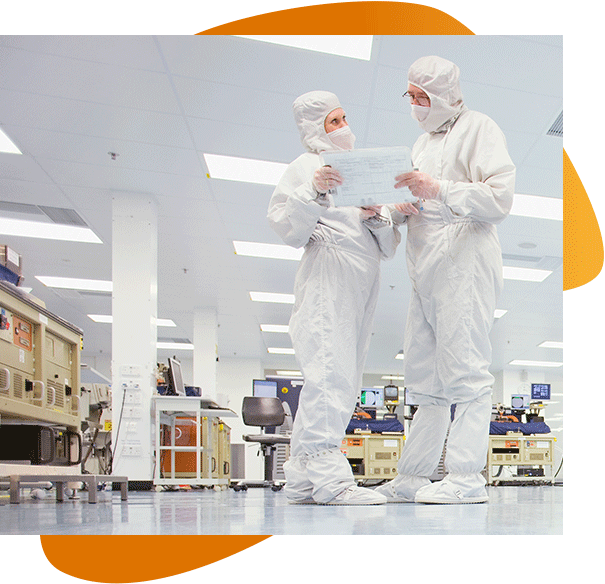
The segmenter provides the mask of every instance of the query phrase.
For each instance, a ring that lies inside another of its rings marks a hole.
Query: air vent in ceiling
[[[78,299],[79,300],[83,300],[87,297],[106,298],[110,299],[111,292],[92,291],[84,290],[65,289],[59,288],[52,288],[53,292],[62,298],[72,300]]]
[[[553,136],[563,137],[563,112],[561,112],[557,118],[548,131],[546,135]]]
[[[71,209],[61,208],[46,206],[12,202],[6,201],[0,201],[0,210],[9,213],[13,213],[35,215],[45,215],[57,224],[74,226],[89,227],[86,223],[75,210]]]
[[[75,210],[71,209],[60,208],[44,206],[38,206],[40,210],[48,216],[53,222],[58,224],[67,225],[87,227],[85,222],[78,214]]]
[[[43,213],[37,206],[28,204],[11,202],[7,201],[0,201],[0,211],[12,213],[31,214],[42,215]]]

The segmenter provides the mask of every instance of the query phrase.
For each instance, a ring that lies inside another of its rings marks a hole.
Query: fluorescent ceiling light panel
[[[297,249],[287,245],[262,243],[252,242],[234,241],[234,248],[237,255],[256,257],[275,259],[300,260],[304,252],[304,248]]]
[[[103,243],[90,228],[84,227],[15,219],[4,218],[0,218],[0,234],[7,235],[25,237],[68,241],[90,243]]]
[[[233,35],[243,38],[285,46],[297,48],[351,58],[370,61],[373,40],[373,36],[369,35],[252,35]]]
[[[403,352],[399,352],[395,357],[395,359],[399,360],[403,360],[404,359],[404,355]]]
[[[563,349],[563,342],[550,341],[546,341],[537,346],[542,348],[546,348]]]
[[[113,318],[112,315],[105,315],[91,314],[86,315],[92,320],[97,323],[107,324],[111,324],[113,322]]]
[[[550,219],[559,221],[563,221],[563,199],[559,198],[536,196],[531,195],[515,194],[512,208],[510,212],[511,215],[523,216],[544,219]]]
[[[515,365],[531,367],[560,367],[564,364],[561,362],[542,361],[520,360],[514,360],[509,363],[511,365]]]
[[[289,325],[280,325],[260,324],[260,328],[262,332],[283,333],[289,333]]]
[[[203,153],[204,159],[209,172],[208,178],[270,185],[274,186],[277,185],[288,164],[267,161],[211,154]]]
[[[112,292],[113,287],[111,281],[86,279],[70,278],[43,276],[34,276],[47,287],[56,288],[69,289],[90,291],[103,292]]]
[[[88,314],[87,316],[93,321],[98,323],[111,324],[113,321],[113,315],[106,315]],[[168,327],[176,327],[176,324],[170,319],[156,319],[157,326]]]
[[[157,342],[157,349],[183,350],[187,350],[190,351],[194,350],[194,345],[190,343],[183,343],[161,342]]]
[[[277,348],[269,347],[266,352],[273,354],[294,355],[295,353],[294,349],[292,348]]]
[[[494,314],[494,318],[500,318],[509,311],[501,309],[496,309]]]
[[[251,300],[257,302],[281,303],[290,304],[294,304],[294,295],[292,294],[275,293],[255,292],[249,292]]]
[[[547,278],[553,271],[527,268],[504,266],[503,269],[503,275],[504,279],[537,282],[541,282]]]
[[[278,376],[289,377],[302,377],[302,373],[299,371],[295,371],[277,370],[276,373]]]
[[[388,375],[384,375],[380,378],[386,380],[404,380],[404,376],[398,376],[392,375],[394,376]]]
[[[4,153],[17,154],[23,154],[4,132],[1,128],[0,131],[0,152]]]

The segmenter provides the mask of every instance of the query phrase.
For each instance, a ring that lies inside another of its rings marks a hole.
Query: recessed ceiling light
[[[515,365],[531,367],[560,367],[564,364],[561,362],[542,361],[520,360],[514,360],[509,363],[511,365]]]
[[[505,314],[507,313],[507,310],[500,309],[496,309],[494,313],[494,318],[500,318]]]
[[[395,359],[399,360],[403,360],[404,359],[404,355],[402,351],[400,351],[395,357]]]
[[[237,241],[233,241],[234,247],[236,255],[276,259],[300,260],[304,252],[303,248],[298,249],[287,245],[249,242]]]
[[[289,377],[302,377],[302,372],[298,371],[277,370],[276,373],[278,376]]]
[[[260,324],[260,328],[262,332],[283,333],[289,333],[289,325],[280,325]]]
[[[5,133],[1,128],[0,131],[0,152],[4,153],[15,154],[23,154],[19,149]]]
[[[22,220],[18,219],[0,218],[0,234],[22,237],[68,241],[88,243],[103,243],[91,229],[84,227]]]
[[[563,221],[563,198],[558,198],[519,194],[515,193],[512,208],[509,214],[520,216]]]
[[[293,348],[279,348],[269,347],[266,352],[273,354],[293,355],[296,353],[295,352]]]
[[[542,343],[537,347],[546,348],[563,349],[563,342],[553,341],[546,341]]]
[[[108,315],[88,314],[87,316],[93,321],[99,323],[110,324],[114,321],[112,315]],[[156,319],[157,326],[166,327],[176,327],[176,324],[170,319]]]
[[[537,282],[541,282],[547,278],[552,272],[552,271],[537,269],[516,267],[504,266],[503,269],[503,275],[504,279]]]
[[[233,35],[243,38],[274,44],[340,56],[370,61],[373,40],[373,36],[369,35]]]
[[[70,278],[43,276],[35,276],[35,278],[48,287],[56,288],[103,292],[112,292],[113,287],[111,281],[86,279]]]
[[[380,378],[382,379],[387,380],[404,380],[404,376],[388,375],[384,375]]]
[[[157,342],[157,349],[183,350],[187,350],[189,351],[194,350],[194,345],[190,343],[184,343],[162,342]]]
[[[97,323],[107,324],[111,324],[113,322],[113,318],[112,315],[87,314],[88,317],[92,320]]]
[[[249,183],[264,184],[273,186],[277,185],[288,164],[252,159],[203,153],[203,156],[209,172],[208,178],[236,181]]]
[[[257,302],[281,303],[290,304],[294,304],[294,295],[292,294],[275,293],[255,292],[249,292],[251,300]]]

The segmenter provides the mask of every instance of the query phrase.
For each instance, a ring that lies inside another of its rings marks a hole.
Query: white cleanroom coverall
[[[502,288],[502,257],[496,226],[507,217],[513,202],[515,167],[508,154],[504,135],[492,119],[478,112],[468,110],[461,99],[458,66],[438,57],[424,57],[415,62],[409,70],[408,83],[424,91],[431,99],[429,115],[418,123],[426,132],[417,139],[412,151],[413,166],[440,182],[437,199],[424,200],[420,214],[407,216],[407,266],[413,289],[408,311],[404,347],[404,375],[410,401],[420,406],[414,418],[398,467],[398,477],[391,486],[410,499],[419,485],[427,485],[439,462],[450,421],[450,404],[456,404],[455,416],[449,431],[445,463],[447,474],[442,485],[426,486],[416,494],[437,492],[435,502],[478,502],[486,499],[485,481],[480,474],[486,462],[493,378],[489,370],[491,355],[490,333],[497,299]],[[408,481],[412,488],[406,490],[406,476]]]
[[[337,148],[329,139],[324,127],[326,116],[341,105],[332,93],[316,91],[303,95],[294,102],[294,114],[306,152],[289,165],[272,195],[268,213],[269,222],[287,245],[305,248],[294,282],[295,301],[290,321],[290,333],[298,365],[305,378],[292,431],[290,460],[284,465],[286,480],[285,493],[292,500],[313,499],[321,504],[327,502],[355,483],[350,464],[339,449],[354,410],[369,345],[372,325],[379,290],[380,260],[393,257],[401,236],[390,218],[389,211],[382,207],[387,220],[363,220],[360,209],[353,207],[335,207],[332,194],[319,197],[312,184],[313,173],[320,167],[319,152]]]

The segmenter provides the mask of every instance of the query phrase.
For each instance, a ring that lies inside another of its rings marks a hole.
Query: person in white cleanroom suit
[[[342,178],[336,170],[320,165],[319,153],[326,150],[353,149],[354,138],[337,97],[326,91],[312,91],[297,98],[293,105],[294,116],[306,152],[289,165],[272,195],[268,212],[269,223],[287,245],[305,248],[294,282],[295,301],[290,321],[290,334],[297,361],[304,379],[292,432],[290,459],[284,464],[285,490],[289,502],[351,505],[385,503],[385,497],[369,489],[357,487],[348,461],[339,449],[354,410],[367,354],[379,288],[380,260],[392,257],[401,238],[388,210],[378,214],[379,208],[336,207],[330,188],[342,183]]]
[[[502,257],[496,226],[507,217],[513,202],[515,167],[508,154],[504,135],[492,119],[465,106],[459,84],[459,69],[455,64],[439,57],[423,57],[413,63],[408,72],[408,92],[412,105],[412,116],[425,131],[415,143],[411,154],[416,171],[396,177],[396,188],[408,186],[413,194],[424,201],[421,205],[397,204],[397,209],[409,216],[401,219],[407,222],[407,263],[413,289],[408,312],[404,345],[404,379],[411,402],[418,405],[398,466],[398,475],[393,481],[378,488],[391,502],[454,503],[477,503],[488,501],[482,470],[487,458],[493,377],[488,369],[491,363],[491,346],[489,336],[498,297],[502,287]],[[438,465],[447,436],[444,480],[432,483],[428,480]],[[456,408],[450,425],[452,403]]]

